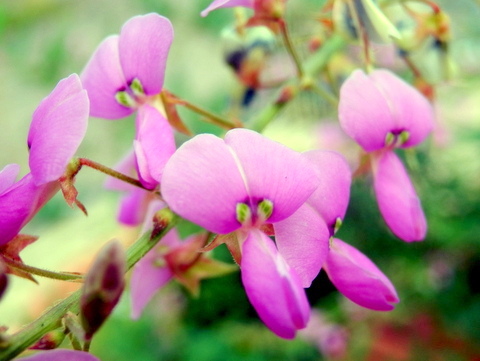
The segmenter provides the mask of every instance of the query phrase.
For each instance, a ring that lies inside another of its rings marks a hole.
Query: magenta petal
[[[160,183],[165,165],[176,149],[173,131],[167,120],[154,108],[148,105],[142,105],[139,110],[136,121],[137,125],[136,140],[134,145],[138,172],[142,182],[148,188],[153,188]]]
[[[279,251],[290,267],[295,270],[301,281],[302,287],[306,288],[310,286],[313,280],[318,274],[327,257],[329,246],[330,233],[324,220],[320,214],[307,203],[299,208],[293,215],[284,220],[274,224],[275,234],[275,240]]]
[[[201,16],[205,17],[206,16],[212,11],[221,8],[235,7],[238,6],[253,8],[253,0],[215,0],[205,9],[201,12]]]
[[[373,157],[374,167],[374,188],[380,211],[385,221],[394,234],[401,239],[408,242],[415,241],[420,241],[424,239],[427,231],[427,223],[420,202],[413,185],[401,161],[393,151],[387,151]]]
[[[184,143],[172,156],[166,165],[162,176],[161,193],[170,208],[184,218],[203,227],[212,232],[224,234],[234,231],[241,226],[236,217],[236,207],[238,203],[245,202],[248,197],[243,180],[236,163],[229,149],[222,139],[209,134],[201,134]]]
[[[174,275],[165,262],[164,255],[161,254],[161,249],[165,247],[165,244],[178,244],[180,241],[176,229],[173,229],[167,233],[160,244],[153,249],[142,259],[136,264],[133,270],[131,280],[132,318],[137,319],[139,318],[143,310],[148,303],[159,289],[163,287]]]
[[[371,151],[378,150],[385,147],[385,140],[388,133],[397,128],[397,121],[393,114],[386,98],[376,86],[373,80],[361,70],[355,70],[343,84],[340,91],[339,112],[339,121],[344,131],[357,142],[367,151]]]
[[[39,186],[35,185],[32,175],[29,173],[19,181],[3,192],[0,196],[0,246],[5,244],[15,237],[25,224],[29,222],[38,211],[59,189],[58,183],[54,182],[45,184]]]
[[[288,265],[277,250],[272,240],[259,230],[251,230],[242,248],[241,274],[243,283],[248,297],[251,303],[256,310],[261,320],[279,337],[290,339],[294,337],[297,330],[306,327],[310,313],[310,307],[300,281],[295,272]]]
[[[309,161],[299,153],[279,143],[273,141],[253,131],[244,129],[235,129],[228,132],[225,136],[225,142],[234,152],[244,172],[249,194],[253,201],[267,199],[273,202],[273,212],[268,221],[274,223],[284,219],[291,215],[307,200],[317,187],[319,181]]]
[[[394,304],[400,302],[394,287],[390,281],[378,268],[375,264],[362,253],[353,247],[338,239],[334,239],[333,244],[331,248],[324,267],[331,281],[344,296],[363,307],[379,311],[388,311],[394,308]]]
[[[163,87],[164,79],[164,75],[169,49],[173,39],[173,29],[170,21],[166,18],[154,13],[141,16],[135,16],[125,23],[121,31],[119,41],[119,48],[120,60],[126,80],[128,84],[136,78],[140,81],[146,94],[151,95],[159,93]]]
[[[407,130],[409,133],[409,138],[401,147],[407,147],[416,145],[422,142],[433,129],[434,125],[434,119],[433,108],[426,98],[416,89],[389,71],[381,69],[371,72],[370,77],[389,104],[392,115],[395,119],[398,130]]]
[[[117,92],[126,90],[127,84],[121,66],[119,58],[119,40],[117,35],[113,35],[106,38],[98,47],[90,59],[83,71],[80,77],[84,88],[87,92],[90,100],[90,115],[107,119],[119,119],[131,114],[134,110],[118,103],[115,97]]]
[[[337,218],[343,219],[345,215],[349,201],[351,181],[351,172],[347,162],[340,154],[329,151],[314,150],[303,154],[311,163],[316,174],[320,181],[317,188],[307,202],[311,206],[322,216],[328,226],[330,231],[330,235],[333,235],[334,228]]]
[[[0,172],[0,196],[1,196],[3,192],[4,192],[14,184],[20,170],[20,166],[16,164],[7,164]]]
[[[98,358],[87,352],[73,350],[61,349],[57,349],[55,350],[45,351],[39,352],[33,355],[26,357],[18,359],[18,361],[80,361],[100,361]]]
[[[87,94],[82,88],[79,78],[75,73],[66,78],[61,80],[51,94],[44,99],[34,113],[28,137],[28,144],[30,149],[29,164],[36,184],[42,184],[59,179],[65,171],[66,167],[78,148],[85,135],[88,123],[89,105]]]

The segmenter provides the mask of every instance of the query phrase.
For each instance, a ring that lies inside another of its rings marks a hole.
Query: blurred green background
[[[128,293],[92,343],[92,351],[104,361],[139,360],[316,360],[331,359],[350,360],[480,360],[480,199],[480,31],[478,2],[468,0],[438,1],[452,18],[451,55],[458,71],[454,79],[438,81],[435,107],[439,126],[433,138],[414,153],[405,155],[429,222],[428,237],[423,243],[405,244],[390,234],[379,215],[368,179],[355,181],[347,217],[338,236],[357,247],[374,260],[396,286],[401,302],[392,313],[377,313],[360,309],[342,298],[322,272],[307,293],[316,313],[316,324],[291,342],[277,338],[261,324],[245,296],[238,274],[203,282],[200,298],[193,299],[174,283],[158,294],[139,321],[130,321]],[[42,98],[49,94],[59,80],[74,72],[79,73],[96,47],[105,36],[118,32],[123,23],[134,15],[156,12],[171,18],[175,35],[167,66],[165,87],[185,99],[223,115],[242,90],[224,63],[219,32],[233,21],[233,11],[226,9],[214,12],[202,19],[198,13],[209,4],[210,0],[115,0],[0,0],[0,168],[9,163],[20,163],[24,175],[28,169],[26,139],[31,115]],[[94,254],[109,239],[118,238],[127,245],[137,232],[117,225],[115,218],[119,195],[103,189],[104,176],[86,168],[77,178],[80,200],[87,206],[89,217],[67,207],[58,194],[23,232],[42,236],[41,240],[24,251],[25,263],[51,269],[78,271],[86,270]],[[324,102],[306,94],[296,99],[266,131],[267,135],[299,150],[324,145],[321,123],[326,118],[335,119],[335,112],[328,111]],[[42,279],[39,286],[10,277],[10,287],[0,305],[0,324],[15,330],[76,287]],[[134,131],[132,118],[116,121],[91,119],[88,132],[78,154],[112,167],[130,148]],[[288,17],[296,43],[303,43],[313,32],[316,14],[323,2],[314,0],[290,0]],[[199,116],[182,111],[182,115],[195,131],[220,131],[215,127],[198,125]],[[221,246],[214,252],[219,259],[230,261],[228,253]],[[260,107],[263,99],[270,100],[268,91],[252,108]],[[358,151],[350,145],[346,152]]]

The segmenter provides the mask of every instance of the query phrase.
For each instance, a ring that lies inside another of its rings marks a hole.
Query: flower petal
[[[373,157],[374,175],[374,188],[380,211],[385,221],[394,234],[401,239],[408,242],[415,241],[420,241],[424,239],[427,229],[427,223],[420,202],[413,185],[401,161],[393,151],[387,151]]]
[[[333,235],[336,222],[338,218],[343,219],[345,215],[349,202],[351,181],[351,171],[345,159],[339,153],[328,151],[315,150],[302,154],[310,161],[319,180],[319,186],[306,202],[312,207],[322,216],[330,231],[330,235]]]
[[[7,164],[0,172],[0,196],[1,196],[3,192],[4,192],[14,184],[17,176],[18,176],[20,170],[20,166],[16,164]]]
[[[158,94],[161,90],[163,86],[165,69],[169,49],[173,39],[173,29],[169,19],[154,13],[141,16],[135,16],[125,23],[121,30],[118,47],[119,47],[120,60],[127,84],[131,83],[133,79],[137,78],[140,82],[146,95]]]
[[[135,188],[130,189],[127,194],[123,196],[120,204],[119,211],[117,216],[117,220],[121,223],[128,226],[136,226],[142,223],[145,219],[149,203],[152,198],[150,192],[144,190],[140,188]]]
[[[236,217],[236,207],[238,203],[245,202],[248,196],[243,180],[236,163],[229,149],[222,139],[209,134],[201,134],[184,143],[172,156],[166,165],[162,176],[161,193],[170,208],[184,218],[203,227],[212,232],[224,234],[234,231],[241,226]]]
[[[205,9],[201,12],[201,16],[203,17],[207,16],[210,12],[219,8],[224,8],[240,6],[244,7],[253,8],[253,0],[215,0]]]
[[[272,240],[267,237],[263,232],[252,229],[243,245],[242,250],[241,273],[243,283],[248,297],[263,322],[279,337],[290,339],[294,337],[297,330],[306,327],[310,313],[310,308],[305,293],[295,272],[288,265],[277,250]]]
[[[344,296],[363,307],[379,311],[388,311],[394,308],[394,304],[400,302],[394,287],[388,278],[379,270],[377,266],[362,253],[353,247],[338,239],[334,239],[333,244],[331,248],[324,267],[331,281]]]
[[[100,361],[98,358],[87,352],[81,351],[72,350],[64,349],[55,349],[57,350],[42,351],[30,356],[18,359],[18,361],[66,361],[64,360],[73,361]]]
[[[273,202],[273,212],[267,221],[274,223],[284,219],[291,215],[307,200],[317,187],[319,180],[308,160],[299,153],[279,143],[273,141],[253,131],[244,129],[235,129],[229,131],[225,136],[225,143],[234,151],[244,173],[251,201],[256,202],[267,199]]]
[[[97,48],[84,69],[80,77],[84,88],[87,92],[90,100],[90,115],[107,119],[119,119],[131,114],[134,109],[121,105],[115,98],[117,92],[126,90],[127,84],[120,62],[118,45],[119,39],[118,35],[113,35],[106,38]]]
[[[398,128],[407,130],[409,133],[409,138],[401,147],[409,147],[421,143],[434,128],[434,117],[433,108],[426,98],[416,89],[389,71],[383,69],[379,69],[370,73],[370,77],[390,106],[392,115],[395,119]]]
[[[398,127],[397,122],[388,103],[388,101],[377,87],[371,77],[367,75],[361,70],[355,70],[347,79],[343,84],[340,90],[339,113],[339,121],[344,131],[358,143],[368,152],[381,149],[385,146],[385,141],[387,134]]]
[[[159,289],[163,287],[173,276],[172,272],[165,262],[163,252],[166,252],[165,248],[165,244],[176,244],[180,242],[179,236],[176,229],[173,229],[167,233],[159,244],[155,247],[142,259],[134,267],[131,278],[131,290],[132,312],[132,318],[137,320],[148,303]]]
[[[405,131],[409,132],[409,138],[401,147],[413,146],[423,141],[433,128],[434,122],[432,107],[424,97],[414,88],[389,71],[380,69],[367,75],[361,70],[355,70],[342,86],[340,93],[339,114],[339,119],[344,131],[361,145],[367,151],[379,150],[385,146],[386,137],[389,132],[395,134]]]
[[[6,244],[15,237],[22,228],[55,193],[59,190],[59,186],[57,182],[53,182],[38,186],[34,184],[33,176],[29,173],[19,181],[3,192],[0,196],[0,246]]]
[[[153,188],[160,183],[165,165],[176,149],[173,131],[167,120],[154,108],[145,104],[139,108],[136,121],[137,125],[136,140],[134,145],[136,157],[137,168],[142,184],[148,188]]]
[[[294,269],[301,281],[302,287],[307,288],[318,274],[327,257],[330,234],[329,230],[323,218],[316,210],[307,203],[299,208],[293,215],[284,220],[274,224],[275,234],[275,241],[279,251],[290,267]]]
[[[61,80],[51,94],[44,99],[34,113],[28,137],[28,144],[30,149],[29,164],[36,184],[43,184],[60,178],[69,162],[74,155],[85,135],[87,129],[89,109],[89,102],[86,92],[82,88],[79,78],[75,73],[66,78]]]

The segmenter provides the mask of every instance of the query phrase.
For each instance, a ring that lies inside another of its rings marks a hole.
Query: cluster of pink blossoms
[[[323,268],[333,283],[347,298],[366,308],[383,311],[391,310],[399,300],[393,285],[383,273],[361,252],[334,236],[345,215],[349,199],[352,174],[341,154],[318,150],[300,153],[249,129],[232,129],[221,138],[208,134],[196,135],[176,149],[173,129],[163,112],[161,96],[168,52],[173,39],[173,29],[168,19],[154,13],[131,18],[122,28],[120,34],[108,37],[100,44],[80,76],[73,75],[61,81],[34,113],[28,139],[31,172],[17,182],[18,165],[7,165],[0,173],[0,262],[5,259],[7,273],[19,273],[7,265],[9,261],[21,262],[17,253],[33,239],[19,234],[22,228],[60,188],[71,205],[76,201],[72,179],[68,177],[68,166],[85,134],[88,115],[116,120],[136,112],[136,131],[132,151],[118,169],[137,176],[143,188],[124,183],[117,179],[108,181],[109,186],[127,193],[122,203],[119,220],[127,224],[151,223],[152,212],[165,207],[217,236],[205,247],[206,236],[200,235],[181,241],[175,229],[166,235],[154,249],[135,266],[131,280],[132,316],[137,319],[154,294],[173,277],[195,290],[199,279],[189,280],[184,265],[191,270],[200,263],[208,265],[215,261],[203,254],[225,242],[241,271],[241,278],[248,298],[263,322],[278,336],[289,339],[306,326],[310,316],[310,308],[305,291]],[[376,70],[367,75],[358,69],[342,84],[338,116],[344,131],[362,146],[371,158],[375,191],[381,213],[394,234],[406,241],[417,241],[425,238],[426,221],[414,188],[394,148],[418,145],[434,127],[431,106],[420,93],[388,71]],[[243,6],[252,7],[265,18],[265,1],[220,1],[216,0],[202,14],[220,7]],[[94,360],[94,356],[72,351],[50,351],[48,360],[69,356],[81,360]],[[44,360],[47,355],[39,354],[25,360]],[[269,11],[285,2],[271,1]]]

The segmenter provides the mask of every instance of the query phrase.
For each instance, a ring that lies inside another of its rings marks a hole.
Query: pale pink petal
[[[401,161],[393,151],[386,151],[373,157],[374,172],[374,188],[380,211],[385,221],[394,234],[401,239],[408,242],[415,241],[420,241],[425,238],[427,227],[426,219],[419,199],[412,183]]]
[[[385,140],[388,133],[397,128],[397,119],[392,113],[388,100],[376,86],[372,79],[361,70],[355,70],[343,84],[340,90],[339,112],[339,121],[344,131],[367,151],[373,151],[385,147]]]
[[[63,349],[55,349],[57,350],[42,351],[30,356],[18,359],[18,361],[100,361],[97,357],[87,352],[73,350]]]
[[[308,160],[299,153],[279,143],[272,141],[256,132],[244,129],[235,129],[228,132],[225,136],[225,143],[233,150],[244,173],[252,205],[255,210],[256,202],[267,199],[273,202],[273,212],[268,221],[272,223],[282,220],[293,214],[310,196],[318,186],[319,180]]]
[[[137,187],[134,187],[125,195],[122,198],[117,218],[120,223],[130,226],[136,226],[144,222],[149,202],[151,198],[151,194],[149,192]]]
[[[337,218],[343,219],[347,209],[349,201],[351,181],[351,171],[345,159],[339,153],[328,151],[315,150],[304,153],[304,156],[310,161],[319,180],[319,185],[307,202],[311,206],[322,216],[330,231],[330,235],[334,235],[334,228]]]
[[[16,183],[9,188],[5,190],[0,195],[0,246],[5,244],[15,237],[25,224],[29,222],[38,211],[59,189],[58,183],[54,182],[45,184],[39,186],[35,185],[32,175],[29,173]]]
[[[240,6],[244,7],[253,8],[253,0],[215,0],[205,9],[201,12],[201,16],[205,17],[206,16],[212,11],[221,8],[235,7]]]
[[[159,184],[162,176],[165,165],[176,149],[173,131],[167,120],[154,108],[148,105],[142,105],[139,109],[136,121],[137,125],[136,138],[134,145],[138,173],[143,184],[148,188],[152,189]]]
[[[433,107],[423,95],[416,89],[388,70],[379,69],[372,72],[370,76],[376,86],[380,91],[389,104],[392,115],[395,119],[398,130],[405,130],[409,132],[409,138],[401,147],[407,147],[416,145],[422,142],[433,129],[434,125],[434,118]]]
[[[166,165],[162,176],[161,193],[166,202],[173,211],[183,217],[203,227],[212,232],[225,234],[240,228],[241,224],[237,221],[236,210],[237,204],[248,200],[248,194],[245,185],[234,158],[229,149],[222,139],[209,134],[201,134],[184,143],[172,156]]]
[[[274,224],[275,234],[275,240],[279,251],[291,268],[295,270],[301,281],[302,287],[307,288],[318,274],[327,257],[330,234],[329,230],[323,218],[316,210],[307,203],[299,208],[293,215],[284,220]]]
[[[331,281],[344,296],[363,307],[379,311],[388,311],[394,309],[394,304],[400,302],[394,287],[390,281],[378,268],[375,264],[362,253],[353,247],[338,239],[334,239],[326,263],[324,267]]]
[[[30,149],[29,164],[36,184],[42,184],[57,180],[65,171],[66,167],[78,148],[85,135],[87,129],[89,109],[89,103],[87,95],[80,82],[79,78],[75,73],[66,78],[61,80],[51,94],[44,99],[34,114],[28,138],[28,144]]]
[[[263,232],[252,229],[243,245],[242,250],[241,273],[242,279],[248,298],[262,320],[270,330],[280,337],[290,339],[294,337],[297,330],[306,327],[310,313],[310,308],[304,291],[297,275],[288,265],[277,250],[272,240],[267,237]]]
[[[119,40],[117,35],[113,35],[106,38],[97,48],[84,69],[80,77],[84,88],[87,92],[90,100],[90,115],[107,119],[117,119],[122,118],[132,113],[134,109],[124,106],[117,102],[115,97],[118,91],[127,91],[127,83],[120,63],[118,45]]]
[[[18,176],[20,170],[20,166],[16,164],[7,164],[0,172],[0,196],[1,196],[3,192],[4,192],[14,184],[17,176]]]
[[[135,154],[133,150],[130,150],[114,167],[114,169],[119,172],[129,176],[136,176],[136,168],[135,170],[136,165]],[[105,188],[112,190],[123,191],[130,191],[138,187],[120,180],[114,177],[108,176],[104,184]]]
[[[119,48],[120,60],[127,84],[131,83],[133,79],[137,78],[140,82],[146,95],[151,95],[159,93],[163,87],[165,68],[169,49],[173,39],[173,29],[169,19],[154,13],[141,16],[136,16],[127,21],[122,28],[119,39]]]

